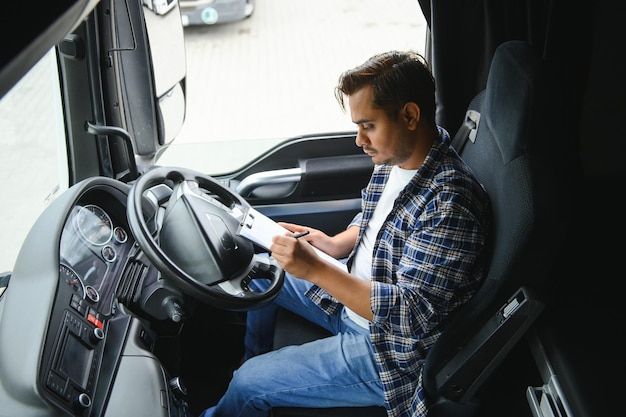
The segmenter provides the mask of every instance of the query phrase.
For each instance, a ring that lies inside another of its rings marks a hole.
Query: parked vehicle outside
[[[211,25],[238,21],[249,17],[253,14],[255,7],[255,0],[180,0],[181,15],[183,26],[198,25]]]

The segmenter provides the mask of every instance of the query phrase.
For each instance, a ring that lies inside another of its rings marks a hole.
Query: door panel
[[[360,147],[356,146],[354,133],[333,134],[294,138],[281,144],[233,175],[220,177],[230,187],[236,190],[256,209],[277,221],[286,221],[314,227],[332,235],[344,229],[360,208],[361,191],[367,184],[373,168],[371,158],[363,153]]]

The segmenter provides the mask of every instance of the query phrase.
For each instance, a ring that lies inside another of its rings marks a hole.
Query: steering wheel
[[[256,252],[253,243],[237,233],[250,206],[243,198],[207,175],[186,168],[158,167],[143,173],[131,188],[128,197],[127,215],[130,227],[140,247],[146,256],[165,278],[169,279],[183,292],[199,300],[222,309],[239,311],[257,308],[273,300],[281,289],[284,278],[284,271],[272,257]],[[264,292],[254,292],[248,285],[254,279],[270,279],[270,285]]]

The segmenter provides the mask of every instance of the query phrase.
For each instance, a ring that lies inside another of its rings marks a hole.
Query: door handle
[[[276,170],[260,172],[250,175],[241,181],[236,188],[236,192],[240,195],[245,198],[252,196],[253,192],[257,189],[263,186],[290,183],[297,183],[302,179],[302,168],[290,168],[288,169]]]

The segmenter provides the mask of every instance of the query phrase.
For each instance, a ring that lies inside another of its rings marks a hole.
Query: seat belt
[[[465,119],[453,138],[451,144],[454,149],[460,154],[468,139],[472,142],[474,142],[476,137],[478,127],[480,119],[480,112],[473,110],[468,110],[465,115]]]

